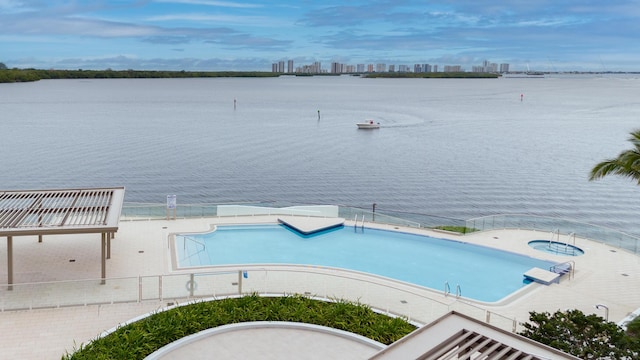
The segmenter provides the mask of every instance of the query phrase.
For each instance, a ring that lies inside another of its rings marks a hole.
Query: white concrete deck
[[[202,354],[215,354],[216,359],[288,359],[292,353],[292,349],[296,350],[295,358],[313,360],[337,359],[352,360],[367,359],[386,347],[385,345],[355,334],[315,325],[286,322],[251,322],[247,323],[231,324],[209,329],[177,341],[161,349],[150,355],[148,360],[174,360],[210,358],[209,356],[203,357]],[[269,349],[267,353],[262,346],[252,346],[257,343],[269,343]]]
[[[560,274],[551,272],[547,270],[535,267],[524,273],[525,277],[541,283],[547,285],[548,285],[554,282],[559,282]]]
[[[609,320],[618,322],[640,307],[640,257],[610,246],[577,238],[576,244],[586,252],[582,257],[555,256],[532,249],[526,242],[536,239],[546,239],[548,232],[506,230],[474,233],[463,236],[421,230],[402,228],[408,232],[418,232],[433,236],[489,246],[550,260],[576,262],[574,278],[563,277],[559,283],[550,285],[532,284],[530,291],[519,293],[498,304],[476,304],[495,313],[526,323],[530,311],[550,311],[573,309],[604,316],[604,311],[595,308],[596,303],[609,307]],[[102,332],[138,316],[165,306],[167,302],[143,301],[144,302],[54,308],[50,309],[7,311],[0,313],[0,358],[47,359],[59,359],[62,354],[94,338]],[[255,216],[165,221],[130,221],[120,223],[120,229],[112,243],[111,258],[107,262],[107,278],[172,274],[167,238],[169,233],[208,231],[212,224],[249,223],[277,223],[277,216]],[[43,243],[38,243],[35,237],[14,238],[14,283],[100,278],[100,237],[91,235],[61,235],[45,237]],[[367,292],[367,300],[375,307],[385,309],[389,301],[405,315],[424,314],[424,303],[412,298],[399,304],[390,287],[384,292]],[[393,288],[404,291],[400,297],[418,293],[422,298],[429,297],[453,307],[462,302],[451,296],[445,297],[440,293],[395,283]],[[0,242],[0,283],[6,283],[6,242]],[[251,344],[267,353],[272,346],[268,338],[263,342]],[[358,295],[359,288],[347,288],[345,294]],[[296,358],[296,347],[291,347],[292,358]],[[396,227],[375,225],[392,230]],[[95,237],[95,241],[87,241],[87,237]],[[0,292],[0,302],[6,294]]]

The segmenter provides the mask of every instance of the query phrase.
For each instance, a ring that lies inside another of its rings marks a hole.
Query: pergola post
[[[107,240],[107,246],[106,259],[110,259],[111,255],[111,241],[112,237],[111,234],[113,233],[105,233],[105,236]]]
[[[106,281],[106,243],[107,233],[101,233],[101,284],[105,285]]]
[[[8,290],[13,290],[13,285],[12,287],[13,281],[13,237],[11,236],[7,236],[7,253],[8,275]]]

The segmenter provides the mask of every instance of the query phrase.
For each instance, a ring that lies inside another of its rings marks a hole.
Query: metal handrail
[[[185,253],[185,257],[180,261],[183,261],[189,259],[201,253],[206,251],[206,244],[194,238],[187,236],[183,235],[179,235],[184,239],[183,244],[183,249]],[[189,240],[197,245],[200,245],[201,247],[199,250],[192,254],[186,254],[186,250],[187,244],[186,240]]]
[[[221,296],[251,294],[297,294],[335,299],[339,298],[360,302],[396,315],[404,316],[411,321],[425,324],[453,310],[483,321],[490,318],[492,324],[508,331],[515,331],[518,320],[507,317],[466,301],[459,300],[449,303],[436,299],[438,292],[419,287],[408,287],[402,284],[385,283],[353,276],[347,273],[327,273],[304,269],[277,269],[255,268],[247,270],[208,272],[193,272],[181,274],[143,276],[105,279],[110,286],[101,285],[101,279],[12,284],[13,290],[4,292],[3,300],[0,304],[0,311],[25,310],[122,303],[137,303],[143,301],[153,301],[177,303]],[[292,287],[291,277],[297,277],[306,281]],[[372,297],[368,298],[362,294],[385,293],[383,298]],[[406,303],[421,304],[410,311],[406,308]],[[309,281],[310,276],[319,276],[319,281]],[[353,282],[353,286],[343,286],[349,282]],[[398,301],[388,301],[392,298]],[[314,283],[319,286],[311,287]]]
[[[563,265],[565,265],[569,267],[569,279],[573,278],[574,276],[575,266],[575,262],[571,260],[562,263],[556,264],[550,267],[550,271],[556,273],[557,268],[558,269],[564,269]]]
[[[567,234],[575,234],[571,236],[605,243],[612,246],[640,255],[640,237],[602,226],[576,221],[550,217],[522,214],[500,214],[468,219],[465,223],[465,227],[479,231],[499,230],[508,229],[517,229],[537,231],[548,231]]]

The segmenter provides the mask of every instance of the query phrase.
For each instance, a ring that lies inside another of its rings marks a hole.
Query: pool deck
[[[603,307],[595,308],[598,304],[607,306],[609,321],[619,322],[640,307],[640,257],[611,246],[578,238],[575,245],[584,250],[586,254],[576,257],[558,256],[534,250],[527,245],[528,241],[548,238],[550,233],[519,230],[499,230],[460,235],[409,228],[399,230],[488,246],[557,262],[575,261],[575,272],[573,277],[564,276],[557,284],[532,284],[531,289],[513,296],[496,304],[476,304],[498,314],[526,323],[530,311],[549,311],[575,309],[605,317]],[[0,358],[47,359],[60,359],[62,354],[129,320],[167,306],[166,302],[144,301],[137,303],[122,303],[27,310],[13,310],[0,312]],[[111,259],[107,260],[107,278],[163,275],[174,274],[167,248],[167,238],[170,233],[209,231],[212,224],[277,223],[277,216],[254,216],[177,220],[123,221],[111,247]],[[100,278],[100,238],[93,235],[62,235],[45,237],[42,244],[34,237],[14,238],[14,283],[93,279]],[[270,339],[268,334],[252,344],[252,351],[257,349],[268,355],[278,335],[275,331]],[[7,283],[7,253],[6,242],[0,242],[0,283]],[[456,303],[455,297],[425,290],[424,295],[441,302]],[[291,358],[297,358],[309,348],[302,342],[287,349]],[[410,316],[422,305],[409,303],[403,313]],[[345,347],[342,358],[363,358],[363,353],[351,354]],[[393,226],[367,223],[366,226],[393,230],[398,228]],[[242,352],[228,358],[243,358]],[[287,358],[278,353],[271,358]],[[406,284],[398,284],[396,288],[401,289]],[[344,226],[354,226],[348,220]]]

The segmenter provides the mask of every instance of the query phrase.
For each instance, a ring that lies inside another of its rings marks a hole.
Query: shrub
[[[402,318],[394,318],[377,313],[364,305],[345,301],[329,302],[315,300],[302,296],[272,297],[261,297],[257,295],[251,295],[238,298],[229,298],[220,300],[198,302],[164,311],[158,312],[136,322],[120,327],[111,334],[98,338],[87,344],[83,344],[72,353],[63,355],[63,360],[96,359],[142,359],[165,345],[200,331],[231,323],[262,321],[284,321],[309,323],[338,329],[358,334],[385,344],[390,344],[410,333],[415,327]]]

